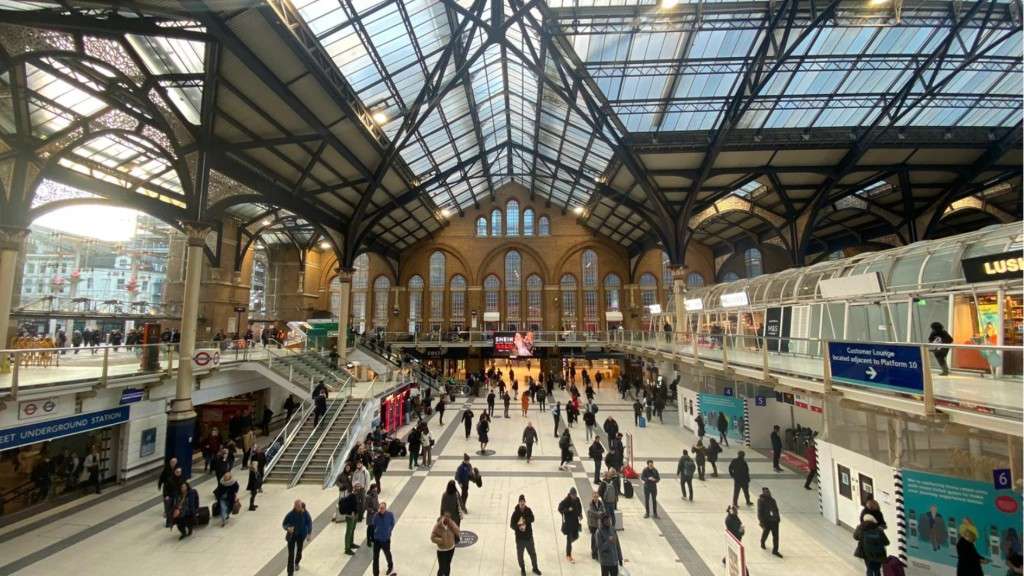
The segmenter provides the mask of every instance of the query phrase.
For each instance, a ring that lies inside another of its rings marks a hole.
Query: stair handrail
[[[326,418],[319,423],[310,434],[297,453],[289,470],[290,479],[288,487],[290,488],[296,485],[315,454],[318,450],[324,439],[326,431],[331,429],[348,402],[351,396],[351,389],[347,394],[341,393],[332,401],[328,409],[329,412],[331,406],[337,406],[328,422]],[[307,454],[301,465],[297,471],[295,471],[295,466],[309,442],[315,438],[316,440],[314,444]]]
[[[278,442],[281,442],[277,451],[267,463],[264,470],[264,477],[267,477],[282,457],[287,447],[298,433],[313,407],[313,403],[307,400],[303,400],[298,409],[286,423],[285,425],[268,445],[268,449]]]

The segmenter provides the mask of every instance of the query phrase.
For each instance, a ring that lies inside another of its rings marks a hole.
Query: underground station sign
[[[923,394],[924,387],[923,361],[920,347],[909,345],[864,343],[830,342],[828,346],[832,380],[837,382],[913,394]]]

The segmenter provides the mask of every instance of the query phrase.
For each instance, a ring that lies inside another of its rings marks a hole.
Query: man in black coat
[[[762,528],[762,533],[760,541],[761,548],[765,550],[765,543],[769,533],[772,537],[772,555],[782,558],[778,550],[779,544],[779,531],[780,517],[777,504],[767,487],[763,487],[757,505],[757,512],[759,524]]]
[[[741,450],[738,453],[737,457],[730,462],[729,469],[729,473],[733,480],[734,485],[732,502],[734,507],[737,506],[737,501],[741,489],[746,500],[746,505],[752,505],[749,495],[749,490],[750,476],[749,467],[745,459],[745,452]]]
[[[771,442],[773,453],[773,470],[777,472],[782,472],[783,470],[780,465],[780,459],[783,446],[780,434],[780,426],[775,425],[771,434]]]
[[[533,574],[538,576],[542,574],[538,567],[532,529],[532,525],[534,521],[534,515],[532,511],[526,504],[525,495],[519,495],[518,502],[511,515],[510,528],[514,531],[518,563],[519,563],[521,575],[525,575],[524,550],[529,554],[531,561]]]
[[[595,436],[591,445],[589,448],[589,455],[594,462],[595,468],[595,484],[599,484],[601,480],[601,466],[605,450],[597,436]]]

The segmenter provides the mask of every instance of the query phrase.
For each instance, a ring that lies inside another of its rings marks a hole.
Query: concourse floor
[[[313,539],[306,547],[299,575],[360,576],[371,574],[371,553],[364,546],[352,558],[343,554],[344,526],[330,521],[338,493],[307,484],[289,490],[281,485],[266,485],[255,512],[244,511],[222,528],[217,520],[180,543],[176,531],[163,529],[161,498],[154,482],[137,485],[125,485],[0,529],[0,575],[101,574],[226,574],[276,576],[286,573],[286,548],[280,522],[296,497],[305,500],[315,522]],[[525,419],[517,401],[510,408],[510,419],[504,419],[499,405],[490,432],[492,457],[475,456],[479,446],[474,433],[465,439],[458,401],[446,413],[443,427],[435,413],[430,424],[436,442],[433,467],[410,471],[404,459],[395,459],[384,477],[382,498],[399,519],[391,543],[398,574],[426,576],[437,572],[435,549],[429,538],[442,492],[465,452],[470,453],[483,478],[482,489],[472,485],[462,529],[476,533],[478,542],[455,552],[452,574],[518,575],[519,571],[509,517],[519,495],[524,493],[536,516],[534,531],[540,569],[547,575],[600,574],[600,568],[590,557],[587,530],[574,545],[575,565],[567,561],[556,507],[571,487],[576,487],[585,506],[593,488],[593,463],[575,460],[572,472],[558,470],[559,450],[552,432],[553,417],[532,407]],[[629,576],[678,574],[699,576],[724,574],[724,517],[732,486],[724,470],[737,448],[727,448],[721,459],[722,477],[695,482],[695,502],[682,501],[674,469],[682,449],[695,443],[694,435],[677,426],[675,413],[642,429],[634,428],[631,406],[606,386],[598,392],[599,422],[613,414],[624,433],[632,433],[638,469],[650,457],[663,476],[659,494],[660,520],[644,519],[640,489],[634,499],[619,498],[626,530],[619,533]],[[864,566],[852,556],[853,540],[848,531],[827,523],[819,514],[816,492],[803,490],[803,478],[796,472],[775,473],[767,456],[750,451],[753,499],[768,485],[781,507],[781,560],[758,548],[759,531],[754,507],[741,507],[750,573],[759,576],[804,573],[812,567],[821,574],[862,574]],[[530,464],[515,457],[526,418],[532,420],[541,438]],[[195,483],[204,506],[209,504],[214,481],[200,472]],[[570,431],[578,453],[586,454],[585,430],[581,422]],[[478,399],[471,407],[477,415],[486,405]],[[366,527],[359,526],[356,541],[362,541]]]

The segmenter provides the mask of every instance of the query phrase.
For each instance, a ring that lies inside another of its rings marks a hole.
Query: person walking
[[[780,460],[783,446],[780,431],[780,425],[774,425],[770,437],[773,455],[772,458],[773,470],[776,472],[784,472],[780,465]]]
[[[423,423],[421,435],[423,465],[429,468],[432,466],[432,449],[434,442],[433,438],[425,422]]]
[[[595,476],[595,484],[600,483],[601,477],[600,479],[601,466],[605,450],[598,437],[595,436],[592,443],[589,448],[588,454],[594,462]]]
[[[702,439],[706,434],[706,428],[704,419],[702,414],[698,414],[695,419],[695,423],[697,428],[697,433],[698,439]]]
[[[772,537],[772,554],[777,557],[782,558],[782,556],[779,552],[779,531],[780,517],[778,507],[775,500],[771,495],[768,487],[762,487],[762,494],[758,497],[757,510],[757,514],[759,523],[762,528],[762,533],[760,541],[761,548],[765,550],[765,543],[769,533]]]
[[[558,442],[560,450],[560,460],[559,469],[565,471],[568,464],[571,464],[572,460],[572,447],[570,434],[568,429],[564,430]]]
[[[569,489],[568,495],[560,502],[557,508],[562,517],[561,531],[566,537],[566,559],[571,563],[576,563],[572,553],[572,544],[579,538],[579,534],[581,530],[582,512],[582,504],[577,494],[577,489],[574,487]]]
[[[738,456],[729,463],[729,472],[730,476],[733,480],[733,494],[732,503],[734,507],[738,505],[738,495],[742,489],[747,505],[752,505],[749,495],[750,472],[748,464],[745,459],[745,451],[738,451]]]
[[[303,544],[311,538],[313,529],[313,521],[303,502],[297,499],[293,505],[293,509],[287,513],[282,522],[282,527],[286,533],[288,555],[287,564],[287,575],[292,576],[298,570],[302,557]]]
[[[95,490],[96,495],[101,493],[101,469],[100,471],[101,460],[98,447],[94,444],[90,449],[90,451],[83,461],[83,468],[84,474],[87,479],[85,486],[87,490]]]
[[[660,475],[654,466],[653,460],[647,460],[646,466],[641,474],[641,478],[643,485],[645,512],[644,518],[648,518],[653,514],[655,519],[659,518],[657,508],[657,485],[660,480]]]
[[[717,462],[719,454],[721,454],[722,449],[719,443],[714,439],[709,439],[709,445],[706,451],[706,461],[712,465],[712,477],[718,477]],[[703,480],[703,471],[701,471],[701,480]]]
[[[487,406],[487,414],[492,418],[494,413],[495,399],[495,394],[492,389],[488,394],[486,398]]]
[[[470,462],[470,455],[464,454],[462,463],[460,464],[455,473],[455,481],[459,484],[461,491],[461,506],[463,514],[468,514],[467,505],[469,490],[469,483],[473,476],[473,468]]]
[[[461,525],[462,513],[462,509],[459,495],[455,480],[449,480],[441,499],[440,508],[440,515],[443,516],[447,515],[456,525]]]
[[[634,414],[634,423],[638,428],[640,425],[640,420],[643,410],[643,404],[637,398],[632,405]]]
[[[596,436],[596,416],[589,408],[583,412],[583,419],[586,431],[586,439],[588,442],[591,438]]]
[[[882,576],[881,568],[887,557],[886,547],[890,543],[882,528],[873,515],[864,515],[861,522],[855,530],[853,536],[858,542],[855,554],[863,560],[866,568],[866,576]]]
[[[521,400],[521,409],[523,417],[527,417],[528,413],[530,398],[529,394],[524,393],[521,397],[520,402]]]
[[[451,572],[451,567],[456,545],[460,540],[461,536],[458,525],[447,513],[442,513],[437,520],[431,532],[431,540],[437,547],[437,551],[438,569],[437,576],[450,576]]]
[[[723,444],[728,447],[729,445],[727,434],[728,429],[729,425],[728,420],[724,413],[719,412],[717,420],[717,428],[719,432],[719,442]]]
[[[623,565],[623,557],[612,514],[606,514],[601,517],[601,525],[595,535],[595,541],[597,548],[597,554],[602,576],[618,576],[619,567]]]
[[[447,404],[442,394],[438,401],[435,409],[439,416],[439,426],[443,425],[444,412],[446,408]]]
[[[477,424],[478,439],[480,444],[480,452],[482,453],[486,452],[486,448],[489,441],[489,424],[490,418],[482,415]]]
[[[537,392],[537,400],[538,408],[541,412],[546,411],[546,391],[544,387],[538,387]]]
[[[510,405],[511,401],[511,397],[508,393],[504,393],[502,398],[503,404],[504,413],[503,414],[504,418],[508,419],[510,417],[509,414]]]
[[[359,502],[356,490],[352,490],[341,497],[338,504],[338,511],[340,518],[345,522],[344,550],[344,554],[352,556],[358,548],[354,543],[355,526],[356,528]]]
[[[554,429],[554,437],[557,438],[559,437],[558,430],[560,424],[561,414],[561,406],[559,402],[555,401],[551,412],[553,417]]]
[[[808,466],[808,473],[805,480],[804,488],[807,490],[811,490],[811,484],[817,475],[817,451],[813,440],[807,447],[804,452],[804,456]]]
[[[373,543],[373,521],[375,514],[379,507],[379,484],[374,483],[369,486],[364,497],[364,506],[363,510],[365,515],[366,525],[366,543],[368,550],[372,551]]]
[[[220,479],[217,486],[214,491],[214,495],[219,509],[219,515],[221,519],[221,527],[225,526],[232,513],[238,498],[239,485],[230,472],[226,472]]]
[[[175,525],[180,533],[179,540],[182,540],[192,534],[199,508],[199,499],[198,492],[192,488],[187,481],[182,481],[179,485],[179,492],[176,499],[172,513]]]
[[[527,425],[524,430],[522,436],[522,442],[526,449],[526,455],[527,463],[531,462],[534,443],[538,442],[539,438],[535,428],[533,427],[532,422],[528,421]]]
[[[939,321],[931,324],[931,332],[928,338],[928,342],[932,344],[950,344],[954,341],[952,337]],[[931,350],[940,368],[940,375],[944,376],[949,374],[949,367],[946,359],[949,351],[949,347],[934,347]]]
[[[682,498],[686,499],[688,494],[687,489],[689,487],[689,500],[693,502],[693,475],[696,470],[696,466],[693,460],[690,456],[687,450],[684,450],[677,466],[677,473],[680,479]]]
[[[263,480],[262,475],[259,470],[259,463],[254,459],[249,462],[248,476],[246,489],[250,494],[248,510],[255,511],[258,507],[255,503],[256,494],[261,490]]]
[[[532,510],[527,506],[525,495],[520,494],[518,498],[518,502],[511,515],[510,526],[515,536],[517,558],[521,576],[525,576],[526,572],[524,558],[524,551],[530,556],[533,574],[539,576],[543,575],[538,567],[532,527],[535,520]]]
[[[177,458],[171,457],[165,465],[158,479],[158,490],[162,491],[164,507],[165,527],[170,528],[174,521],[173,514],[175,503],[180,494],[180,485],[184,480],[181,475],[181,470],[177,465]],[[37,470],[33,469],[33,475]]]
[[[412,470],[419,467],[419,458],[421,451],[421,443],[422,441],[420,428],[418,426],[414,426],[412,430],[409,432],[407,440],[407,447],[409,463],[408,468]]]
[[[590,542],[591,558],[597,561],[598,557],[597,549],[598,550],[595,534],[601,526],[601,519],[606,513],[606,509],[599,493],[601,487],[597,485],[592,493],[592,497],[586,512],[588,529],[590,533]]]
[[[612,467],[605,472],[603,480],[601,484],[600,492],[606,511],[613,516],[617,508],[617,504],[619,495],[619,491],[617,477],[617,472]]]
[[[468,441],[471,433],[474,415],[473,411],[468,407],[466,407],[462,414],[461,418],[463,423],[465,433],[465,437]]]
[[[705,481],[705,475],[707,455],[707,451],[703,445],[701,440],[699,438],[697,444],[693,447],[693,451],[697,473],[700,481]]]
[[[393,560],[391,550],[391,537],[396,521],[394,514],[388,510],[385,501],[379,501],[378,508],[373,523],[374,528],[373,541],[373,553],[372,572],[373,576],[379,576],[379,556],[383,551],[387,564],[387,569],[386,574],[389,576],[394,576]]]

